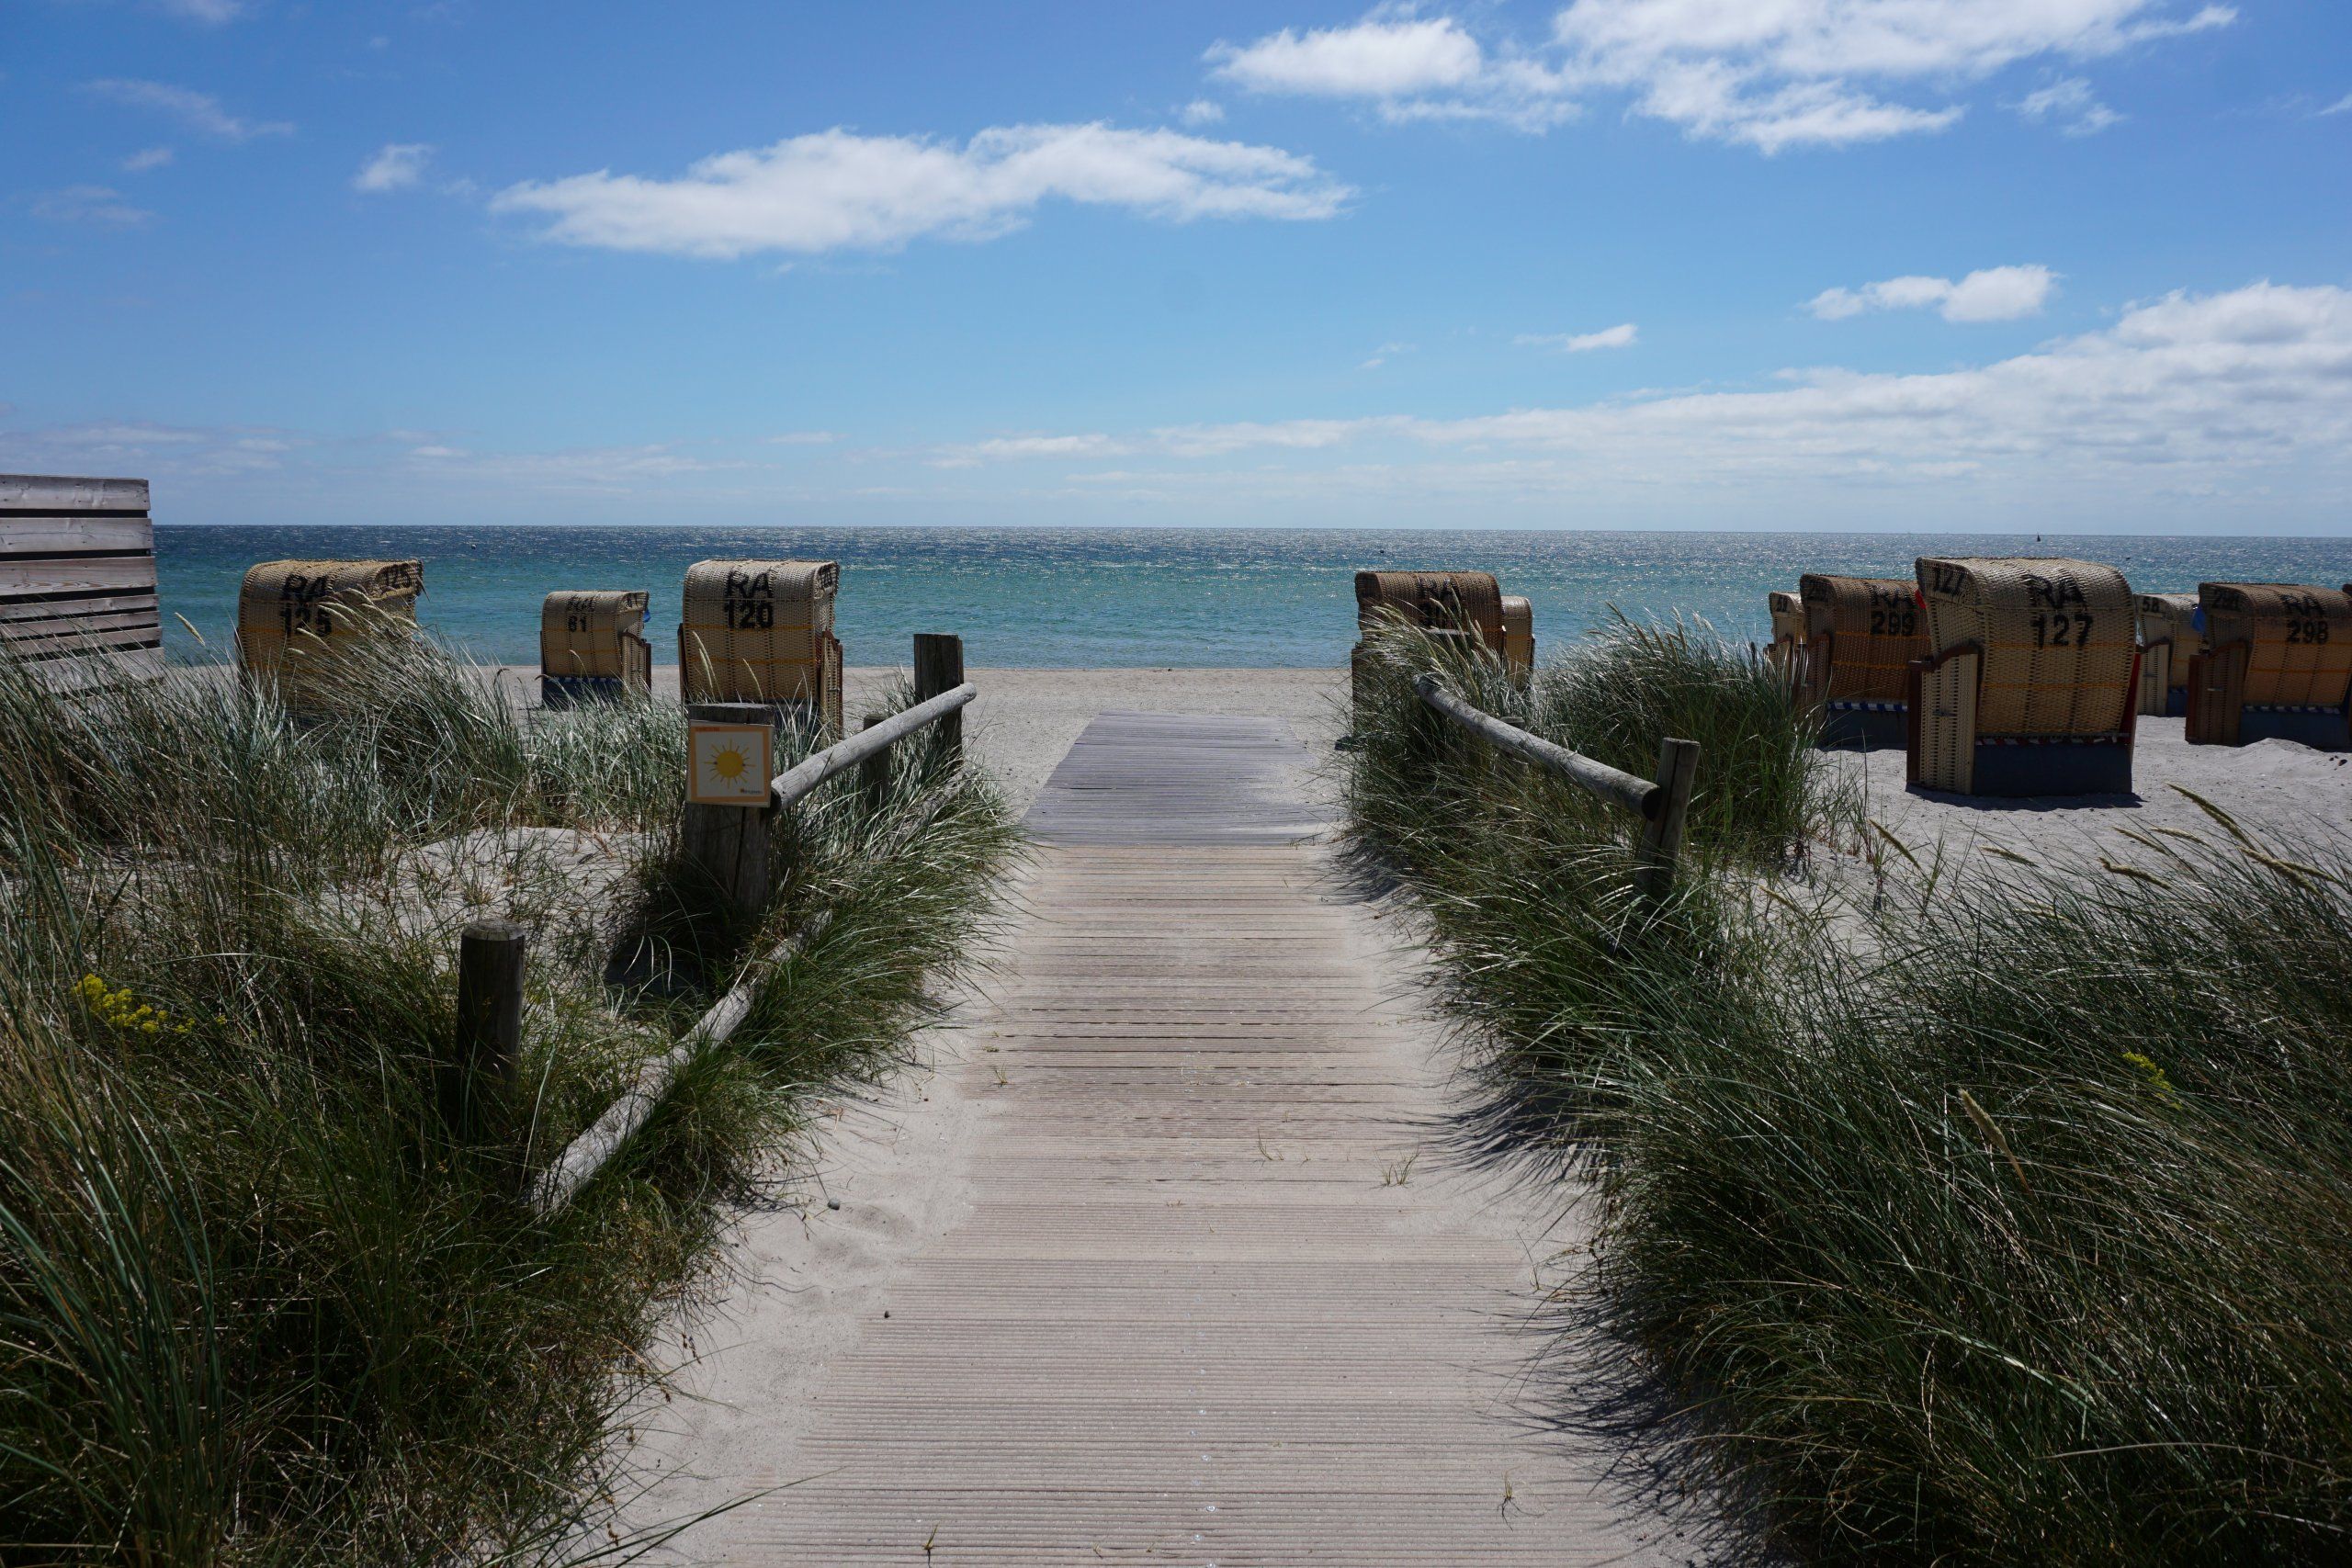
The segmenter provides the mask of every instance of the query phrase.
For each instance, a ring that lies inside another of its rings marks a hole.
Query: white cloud
[[[146,477],[232,477],[281,469],[288,454],[308,443],[285,432],[261,427],[204,427],[172,425],[139,421],[96,421],[0,434],[0,467],[35,472],[132,472]]]
[[[1832,288],[1816,296],[1806,307],[1820,320],[1842,320],[1871,310],[1935,308],[1950,322],[1981,322],[2016,320],[2041,312],[2059,276],[2042,265],[2024,265],[1976,270],[1957,281],[1937,276],[1907,276],[1868,284],[1858,289]]]
[[[2036,123],[2053,122],[2064,134],[2075,137],[2095,134],[2120,122],[2124,117],[2097,98],[2085,78],[2071,77],[2059,80],[2033,92],[2013,106],[2021,118]]]
[[[1524,55],[1491,53],[1452,17],[1424,18],[1396,6],[1384,6],[1353,25],[1300,32],[1287,28],[1242,47],[1220,41],[1204,54],[1217,77],[1253,93],[1374,100],[1385,118],[1399,121],[1493,119],[1534,131],[1578,113],[1556,75]]]
[[[109,78],[86,83],[87,90],[130,107],[153,109],[174,117],[196,132],[223,141],[240,143],[258,137],[290,134],[295,127],[288,121],[249,121],[226,112],[216,96],[176,85],[146,80]]]
[[[207,25],[221,25],[240,18],[248,9],[243,0],[153,0],[159,8],[171,15]]]
[[[1784,373],[1780,389],[1749,392],[1696,392],[1447,419],[1403,416],[1163,427],[1137,434],[1035,435],[947,449],[942,462],[1136,455],[1197,459],[1251,451],[1315,451],[1370,445],[1478,454],[1521,451],[1544,460],[1560,485],[1606,478],[1644,485],[1736,483],[1756,479],[2017,481],[2037,485],[2067,477],[2094,479],[2109,500],[2130,488],[2216,483],[2295,463],[2343,469],[2352,450],[2352,289],[2259,284],[2215,296],[2176,294],[2129,308],[2113,326],[1978,367],[1922,375],[1825,369]]]
[[[1572,354],[1633,346],[1638,340],[1637,323],[1624,322],[1603,330],[1579,334],[1520,334],[1512,340],[1516,345],[1547,347]]]
[[[2320,118],[2352,112],[2352,94],[2348,94],[2316,113]]]
[[[118,190],[97,185],[76,185],[36,197],[28,208],[33,217],[46,221],[106,228],[125,229],[140,227],[153,220],[156,214],[126,203]]]
[[[1336,216],[1353,191],[1323,175],[1312,159],[1269,147],[1201,139],[1169,130],[1126,130],[1098,124],[1019,126],[982,130],[964,145],[910,138],[862,136],[838,129],[704,159],[672,181],[602,172],[511,186],[492,198],[492,210],[548,215],[545,238],[579,245],[722,258],[768,251],[810,254],[843,249],[888,250],[926,234],[969,242],[994,238],[1019,227],[1048,199],[1120,208],[1173,222],[1204,218],[1325,219]]]
[[[1362,371],[1377,370],[1395,355],[1413,352],[1417,345],[1401,342],[1389,342],[1382,344],[1357,367]]]
[[[1384,17],[1377,13],[1352,26],[1299,33],[1288,28],[1242,48],[1219,41],[1204,56],[1216,65],[1216,75],[1252,91],[1346,97],[1398,98],[1466,85],[1477,77],[1485,62],[1480,45],[1452,18]]]
[[[168,146],[154,146],[133,152],[121,161],[120,166],[124,171],[133,173],[145,172],[170,164],[175,158],[175,150]]]
[[[1555,39],[1569,54],[1571,78],[1634,91],[1634,111],[1681,124],[1692,134],[1750,143],[1768,152],[1800,144],[1838,144],[1945,128],[1961,115],[1960,105],[1928,107],[1883,102],[1873,95],[1871,84],[1957,82],[1981,78],[2017,62],[2046,55],[2081,60],[2110,55],[2138,44],[2226,25],[2236,17],[2233,8],[2214,4],[2186,13],[2168,0],[1575,0],[1555,18]]]
[[[2177,0],[1574,0],[1556,14],[1546,48],[1532,50],[1484,41],[1455,17],[1385,6],[1351,26],[1305,31],[1286,28],[1242,47],[1221,41],[1205,54],[1217,77],[1250,91],[1371,101],[1391,120],[1487,118],[1537,131],[1576,114],[1579,96],[1606,91],[1630,94],[1632,112],[1672,122],[1694,136],[1746,143],[1770,154],[1795,146],[1835,146],[1945,130],[1965,113],[1964,104],[1890,101],[1888,85],[1915,85],[1941,93],[2030,58],[2086,60],[2233,22],[2234,10],[2213,4],[2190,12]],[[2120,118],[2092,96],[2087,83],[2062,84],[2027,99],[2074,134],[2098,130]]]
[[[501,485],[520,491],[595,494],[631,491],[649,483],[717,472],[741,465],[693,457],[662,443],[539,452],[478,452],[438,442],[410,448],[408,468],[413,475],[435,479],[461,479],[469,485]]]
[[[1186,125],[1195,126],[1221,123],[1227,115],[1222,105],[1211,99],[1201,98],[1191,101],[1183,107],[1180,117]]]
[[[434,150],[431,145],[420,143],[388,143],[367,162],[353,179],[353,189],[367,193],[383,193],[413,186],[419,181]]]
[[[764,444],[793,446],[829,445],[839,441],[841,437],[837,433],[820,430],[806,430],[782,433],[765,437]]]

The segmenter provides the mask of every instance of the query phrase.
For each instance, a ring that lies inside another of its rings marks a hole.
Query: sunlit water
[[[1769,636],[1765,595],[1810,570],[1909,577],[1917,555],[2071,555],[2117,565],[2138,590],[2185,591],[2208,579],[2340,584],[2352,578],[2352,539],[1985,536],[1067,529],[790,529],[159,526],[156,545],[171,648],[183,659],[222,655],[229,646],[240,577],[255,561],[304,557],[422,557],[426,585],[419,617],[430,629],[486,661],[537,663],[539,603],[552,590],[650,589],[650,635],[658,662],[673,662],[681,578],[694,560],[734,557],[836,558],[843,568],[837,625],[850,664],[903,663],[913,631],[960,632],[972,665],[1045,667],[1331,666],[1343,660],[1355,628],[1351,573],[1363,567],[1486,569],[1533,604],[1538,638],[1546,645],[1606,619],[1612,605],[1631,615],[1696,615],[1741,640]],[[208,641],[201,649],[172,614],[191,621]]]

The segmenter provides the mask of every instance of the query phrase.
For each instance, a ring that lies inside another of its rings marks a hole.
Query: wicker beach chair
[[[1522,683],[1532,677],[1535,660],[1535,637],[1533,629],[1532,603],[1522,596],[1504,596],[1501,600],[1503,636],[1502,656],[1507,669]]]
[[[314,716],[333,709],[337,679],[367,646],[404,641],[415,634],[415,604],[424,589],[421,559],[294,559],[256,563],[243,576],[240,594],[236,639],[243,679],[249,683],[272,685],[291,713]]]
[[[2140,593],[2135,599],[2139,640],[2142,654],[2138,712],[2148,716],[2180,716],[2186,713],[2188,670],[2192,659],[2204,649],[2198,594],[2190,593]]]
[[[698,561],[686,571],[679,635],[682,694],[686,703],[761,703],[838,735],[842,730],[842,649],[832,631],[840,570],[836,562],[740,559]]]
[[[552,592],[544,600],[541,628],[542,705],[551,710],[597,703],[647,696],[650,688],[651,651],[642,631],[650,594],[643,591]]]
[[[1931,650],[1914,663],[1907,760],[1909,783],[1916,786],[1980,795],[2013,796],[2130,793],[2140,669],[2134,600],[2122,573],[2110,567],[2065,558],[1921,558],[1916,565],[1927,620]]]
[[[1870,579],[1811,573],[1802,576],[1799,595],[1804,620],[1803,701],[1820,713],[1822,745],[1882,749],[1902,744],[1905,729],[1910,662],[1927,649],[1925,626],[1913,582],[1901,579]]]
[[[2187,738],[2195,744],[2243,745],[2267,739],[2287,739],[2334,752],[2352,748],[2352,585],[2340,589],[2300,585],[2208,582],[2200,585],[2199,596],[2205,624],[2206,649],[2192,660],[2188,680]]]
[[[1792,691],[1802,694],[1805,623],[1804,604],[1800,593],[1790,591],[1772,591],[1767,596],[1772,638],[1765,653],[1768,660],[1791,679]]]
[[[1369,667],[1367,638],[1381,628],[1400,624],[1419,627],[1438,637],[1460,639],[1473,649],[1499,658],[1507,657],[1503,599],[1498,580],[1489,572],[1467,571],[1358,570],[1354,580],[1361,637],[1351,655],[1352,688],[1357,700],[1363,700]]]

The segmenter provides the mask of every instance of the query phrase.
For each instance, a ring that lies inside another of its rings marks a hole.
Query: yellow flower
[[[2163,1067],[2144,1054],[2135,1051],[2126,1051],[2121,1055],[2126,1062],[2141,1071],[2151,1086],[2169,1107],[2178,1109],[2182,1103],[2180,1097],[2170,1082]]]

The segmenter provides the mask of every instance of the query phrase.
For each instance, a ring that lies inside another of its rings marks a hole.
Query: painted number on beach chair
[[[2087,614],[2063,614],[2036,615],[2032,621],[2036,648],[2084,647],[2087,645],[2096,619]]]
[[[2325,619],[2291,621],[2287,623],[2287,635],[2285,640],[2288,644],[2321,645],[2329,641],[2330,625]]]
[[[1916,635],[1917,606],[1894,606],[1874,609],[1871,612],[1870,636],[1908,637]]]
[[[769,571],[745,573],[739,570],[729,571],[722,594],[722,613],[728,630],[772,629],[775,623],[774,587]]]
[[[729,598],[723,603],[723,610],[728,628],[733,630],[767,629],[774,627],[775,608],[772,603],[737,600]]]

